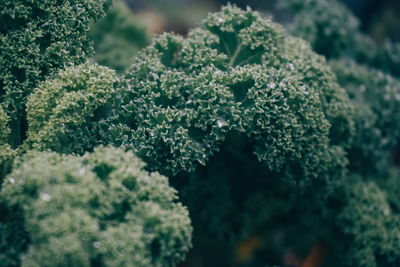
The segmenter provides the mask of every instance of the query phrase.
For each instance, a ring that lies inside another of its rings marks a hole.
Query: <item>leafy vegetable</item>
[[[24,220],[18,221],[27,232],[25,238],[28,244],[26,251],[20,254],[22,266],[145,266],[174,266],[183,259],[191,245],[191,226],[187,211],[180,203],[176,203],[176,191],[169,186],[167,178],[157,173],[148,173],[143,170],[145,164],[130,153],[113,147],[100,147],[81,157],[62,155],[51,152],[29,152],[17,161],[12,172],[5,180],[1,193],[8,208],[22,212]],[[12,248],[0,251],[0,259]],[[4,224],[0,224],[0,230],[4,229]]]
[[[106,7],[111,2],[107,0],[74,0],[66,1],[44,0],[10,0],[0,2],[0,44],[1,48],[0,61],[0,102],[10,119],[11,137],[12,146],[20,145],[25,137],[26,125],[25,114],[25,106],[27,98],[40,81],[67,65],[82,63],[92,52],[92,47],[87,36],[88,27],[91,20],[102,16]]]

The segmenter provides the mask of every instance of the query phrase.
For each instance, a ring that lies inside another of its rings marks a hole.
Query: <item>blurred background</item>
[[[290,11],[283,9],[279,0],[157,0],[114,0],[114,4],[106,18],[92,26],[91,36],[95,43],[96,56],[94,60],[99,63],[114,68],[121,74],[128,66],[132,55],[148,44],[154,34],[159,34],[166,31],[186,35],[190,29],[198,25],[206,16],[208,12],[217,11],[222,5],[230,3],[243,8],[249,7],[260,12],[273,17],[275,21],[285,24],[285,22],[290,21],[293,16]],[[360,19],[362,32],[369,35],[379,44],[385,41],[400,42],[400,19],[400,0],[340,0]]]
[[[191,27],[197,24],[208,12],[218,10],[220,6],[229,3],[234,4],[240,7],[244,8],[248,6],[255,10],[271,14],[278,20],[284,19],[284,13],[278,11],[279,0],[232,0],[228,1],[224,0],[125,0],[129,7],[142,18],[144,23],[154,32],[168,31],[172,31],[183,34]],[[362,29],[373,36],[375,40],[382,41],[386,38],[396,41],[400,41],[400,32],[398,31],[400,24],[400,1],[396,0],[342,0],[362,22]]]

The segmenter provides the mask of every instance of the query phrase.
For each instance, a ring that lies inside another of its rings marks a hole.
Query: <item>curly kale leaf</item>
[[[191,225],[186,208],[177,202],[176,191],[169,186],[167,178],[157,173],[149,173],[143,170],[145,164],[131,153],[113,147],[97,147],[93,153],[88,153],[81,157],[57,154],[53,152],[30,152],[18,159],[11,174],[5,179],[1,194],[7,206],[23,213],[23,220],[19,221],[27,232],[25,237],[29,242],[25,251],[20,251],[22,266],[59,266],[63,265],[86,266],[174,266],[184,258],[191,245]]]
[[[148,162],[151,168],[174,174],[184,171],[193,171],[199,164],[204,165],[217,150],[229,131],[239,131],[251,140],[254,152],[269,170],[281,173],[289,181],[299,184],[306,184],[311,180],[328,181],[340,177],[346,163],[344,149],[352,133],[350,106],[345,92],[337,84],[324,59],[314,54],[306,43],[290,36],[279,26],[249,9],[245,11],[228,5],[221,12],[212,14],[203,22],[202,26],[194,30],[185,38],[169,34],[164,34],[155,39],[150,46],[137,56],[126,77],[129,86],[118,90],[122,97],[115,101],[114,114],[109,123],[110,127],[102,134],[112,143],[133,149]]]
[[[85,63],[81,65],[69,67],[59,72],[56,76],[41,83],[35,91],[30,97],[27,104],[27,117],[29,126],[28,131],[28,138],[26,142],[32,148],[41,150],[48,149],[63,153],[75,153],[82,154],[88,150],[92,150],[94,146],[100,142],[98,134],[100,122],[102,118],[106,117],[110,110],[109,104],[111,99],[116,96],[114,88],[119,81],[114,70],[94,64]]]
[[[5,0],[0,2],[0,46],[1,50],[0,59],[0,102],[10,119],[10,127],[12,131],[12,145],[16,146],[22,143],[25,136],[26,125],[25,116],[25,105],[28,97],[36,86],[47,77],[66,65],[83,63],[92,52],[92,46],[87,36],[88,27],[92,19],[96,19],[104,15],[104,10],[109,4],[110,0],[76,0],[66,1],[44,0]]]

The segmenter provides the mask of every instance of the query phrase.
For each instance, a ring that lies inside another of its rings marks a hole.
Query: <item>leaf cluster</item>
[[[39,150],[50,149],[62,153],[73,153],[81,154],[92,149],[101,142],[99,135],[100,122],[110,111],[110,101],[117,96],[115,88],[119,82],[114,70],[94,64],[84,63],[84,64],[69,67],[61,71],[56,75],[39,84],[38,87],[30,97],[27,104],[28,137],[25,143],[27,147]]]
[[[305,42],[288,36],[282,28],[250,10],[244,11],[228,5],[220,12],[210,15],[199,28],[190,32],[186,39],[172,34],[164,34],[155,39],[152,44],[137,56],[126,76],[128,85],[120,90],[121,98],[115,102],[106,138],[115,144],[131,148],[154,168],[173,175],[183,171],[194,171],[199,164],[204,165],[217,151],[229,132],[236,131],[250,139],[253,151],[269,171],[281,173],[282,178],[294,184],[303,185],[316,180],[325,181],[334,180],[338,170],[343,169],[346,161],[343,152],[352,132],[349,103],[345,93],[337,84],[324,59],[314,54]]]
[[[81,157],[57,154],[53,152],[29,152],[17,160],[12,173],[8,176],[3,184],[1,194],[8,208],[21,211],[24,219],[19,222],[26,231],[27,248],[21,256],[21,266],[151,266],[173,266],[183,258],[191,245],[191,223],[186,209],[180,203],[176,203],[176,191],[169,186],[167,178],[157,173],[149,173],[143,170],[145,164],[131,153],[112,147],[97,147],[93,153],[88,153]]]
[[[11,142],[14,147],[21,144],[25,136],[26,125],[25,116],[25,106],[27,98],[39,82],[66,65],[81,63],[92,53],[92,48],[86,34],[91,20],[96,19],[104,14],[105,7],[109,4],[110,0],[74,0],[68,1],[46,0],[15,0],[11,1],[0,1],[0,44],[1,48],[0,61],[0,102],[10,119],[10,127],[12,131],[12,138]]]

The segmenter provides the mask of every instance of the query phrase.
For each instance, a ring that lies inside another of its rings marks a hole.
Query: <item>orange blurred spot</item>
[[[308,256],[301,266],[302,267],[317,267],[322,266],[322,264],[326,256],[327,250],[327,249],[321,242],[317,242],[313,247],[310,252]]]
[[[165,18],[161,15],[155,12],[148,11],[144,11],[137,14],[143,24],[144,25],[145,25],[150,35],[156,34],[160,34],[165,31],[166,23]]]
[[[244,262],[248,261],[252,258],[255,251],[262,246],[262,239],[258,236],[254,236],[240,243],[239,243],[236,249],[235,256],[237,262]]]

